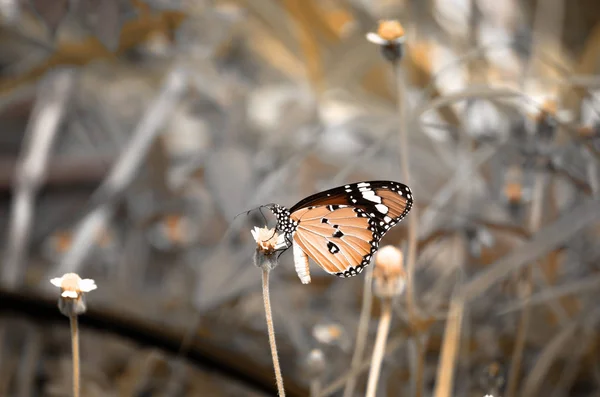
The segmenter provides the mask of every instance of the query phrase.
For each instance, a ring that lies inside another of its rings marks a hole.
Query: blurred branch
[[[187,86],[187,76],[184,70],[176,67],[168,75],[160,92],[148,108],[132,134],[131,139],[104,182],[95,193],[92,202],[96,206],[77,226],[71,247],[66,253],[58,267],[53,268],[50,272],[51,275],[75,272],[79,269],[98,233],[105,228],[108,221],[112,214],[116,202],[135,177],[154,140],[159,134],[165,122],[173,110]]]
[[[557,300],[562,297],[569,295],[576,295],[591,292],[600,288],[600,275],[588,277],[577,281],[556,287],[546,289],[530,297],[529,301],[529,305],[536,305],[543,304],[550,300]],[[525,303],[519,299],[518,301],[509,304],[498,312],[498,315],[504,315],[522,309]]]
[[[114,59],[143,42],[152,35],[158,32],[164,32],[168,37],[172,37],[175,31],[187,16],[183,12],[167,10],[162,12],[147,14],[140,14],[139,18],[126,22],[121,30],[119,46],[114,53],[105,48],[103,44],[95,37],[90,37],[80,42],[71,42],[61,43],[51,55],[40,65],[19,76],[10,76],[0,80],[0,95],[34,82],[48,71],[55,67],[64,65],[83,66],[100,59]]]
[[[600,199],[591,199],[585,201],[577,207],[561,216],[558,220],[542,229],[532,237],[531,241],[517,248],[507,255],[489,266],[486,270],[481,272],[461,289],[460,296],[468,301],[473,300],[514,271],[519,269],[543,255],[547,253],[584,228],[600,220]]]
[[[111,156],[96,155],[80,156],[61,156],[48,159],[45,169],[45,186],[72,186],[79,183],[92,184],[97,184],[105,176],[109,169],[109,165],[115,159]],[[0,157],[0,191],[10,186],[18,167],[18,160],[4,158]]]
[[[26,144],[16,169],[16,184],[13,198],[5,265],[2,269],[2,283],[12,288],[17,286],[21,279],[24,272],[23,258],[28,247],[31,223],[33,216],[35,196],[44,181],[48,159],[64,115],[67,103],[75,84],[75,71],[67,69],[50,74],[42,84],[26,132]]]

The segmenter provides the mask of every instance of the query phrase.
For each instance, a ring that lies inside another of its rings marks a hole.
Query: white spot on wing
[[[362,182],[358,184],[357,183],[357,187],[361,188],[362,187],[366,187],[370,186],[370,184],[366,182]]]
[[[367,191],[362,192],[362,194],[363,198],[369,201],[377,203],[381,203],[381,197],[378,196],[371,190]]]
[[[383,214],[387,214],[389,209],[388,208],[386,205],[382,204],[378,204],[375,206],[379,212]]]

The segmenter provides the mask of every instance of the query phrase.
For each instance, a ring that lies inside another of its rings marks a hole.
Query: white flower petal
[[[67,298],[71,298],[76,299],[78,296],[77,292],[73,291],[66,290],[61,293],[61,296]]]
[[[285,234],[282,234],[278,236],[277,241],[275,247],[276,250],[278,250],[289,247],[288,246],[288,244],[285,238]]]
[[[378,35],[376,33],[370,32],[366,34],[366,36],[367,40],[373,43],[380,45],[385,45],[389,43],[388,41],[382,38]]]
[[[57,278],[54,278],[49,281],[55,286],[60,288],[62,284],[63,278],[61,277]]]
[[[255,241],[258,242],[259,228],[255,226],[253,230],[251,230],[251,233]]]
[[[81,292],[89,292],[93,290],[97,289],[97,287],[94,280],[92,279],[84,279],[79,282],[80,287]]]

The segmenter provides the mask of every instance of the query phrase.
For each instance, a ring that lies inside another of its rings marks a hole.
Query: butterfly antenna
[[[252,208],[248,210],[244,211],[241,212],[234,216],[233,220],[237,219],[240,215],[247,215],[251,212],[258,209],[259,210],[260,210],[264,207],[270,208],[275,203],[271,203],[267,204]],[[266,221],[266,217],[262,213],[262,210],[261,213]]]

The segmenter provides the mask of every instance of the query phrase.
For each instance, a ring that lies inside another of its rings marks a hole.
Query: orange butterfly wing
[[[304,208],[293,213],[291,219],[298,222],[298,226],[293,236],[295,241],[305,253],[327,272],[336,275],[346,277],[353,276],[360,272],[369,264],[372,254],[377,250],[379,241],[382,236],[376,226],[376,219],[369,217],[363,210],[346,206],[337,206],[333,209],[330,205]]]

